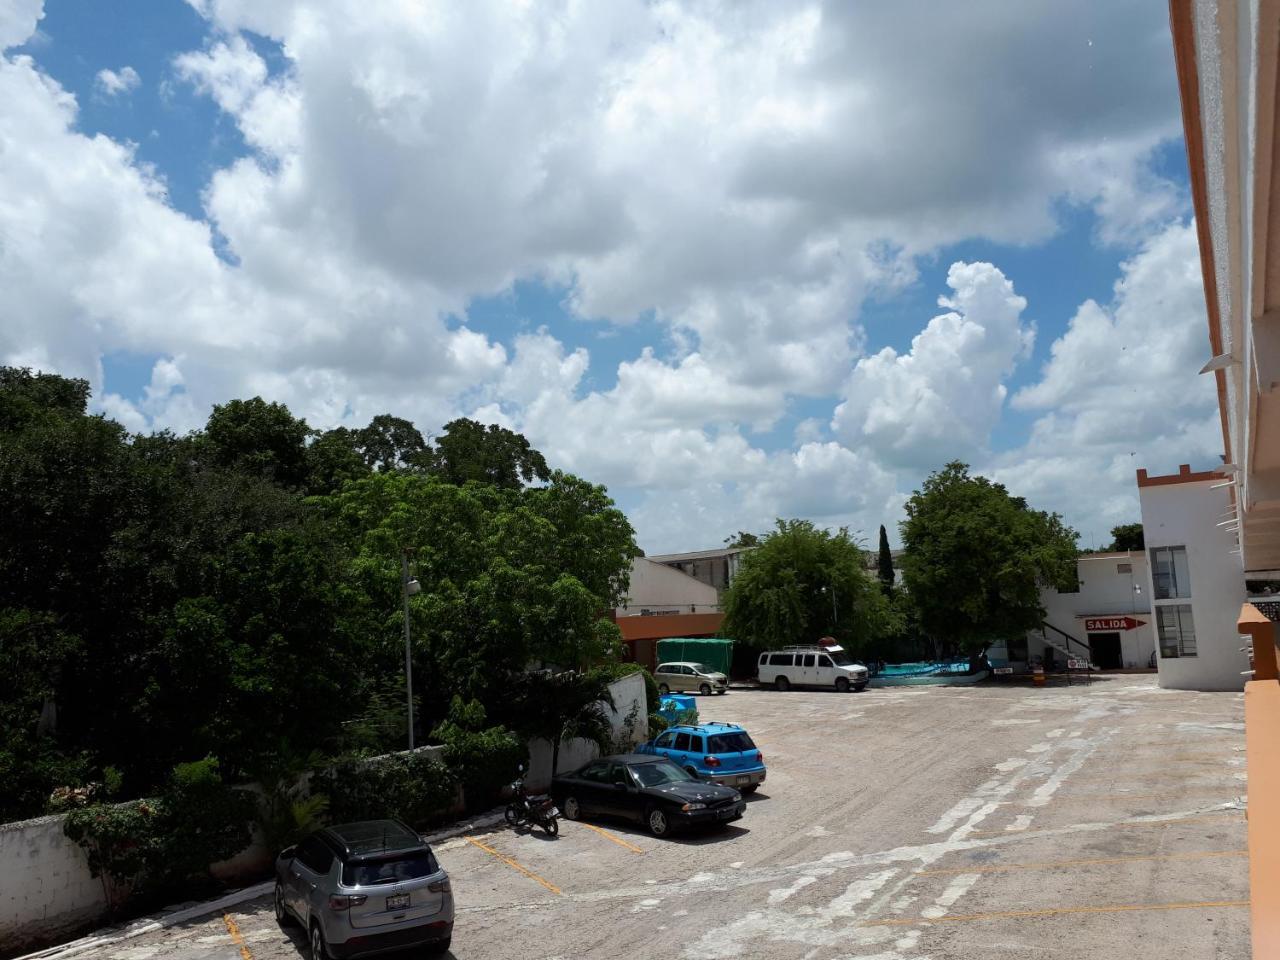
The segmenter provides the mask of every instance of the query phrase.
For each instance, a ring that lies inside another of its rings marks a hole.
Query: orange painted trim
[[[651,616],[623,616],[615,618],[624,641],[653,640],[670,638],[715,636],[719,631],[724,619],[723,613],[676,614]]]
[[[1216,481],[1229,479],[1226,474],[1213,470],[1196,472],[1192,472],[1189,464],[1181,464],[1178,474],[1149,477],[1147,470],[1142,468],[1137,470],[1137,487],[1142,488],[1191,482]]]
[[[1204,162],[1204,142],[1202,128],[1192,0],[1170,0],[1170,19],[1175,63],[1181,103],[1184,133],[1207,311],[1212,356],[1220,356],[1223,351],[1212,238],[1209,226],[1208,188]],[[1225,371],[1219,370],[1214,373],[1218,398],[1225,457],[1230,460],[1231,448]]]
[[[1239,634],[1248,636],[1252,639],[1253,653],[1253,680],[1276,680],[1278,675],[1277,667],[1276,634],[1275,624],[1251,603],[1246,603],[1242,606],[1237,625]]]
[[[1258,959],[1280,957],[1280,817],[1275,816],[1280,807],[1280,752],[1275,749],[1280,740],[1280,684],[1273,680],[1252,680],[1245,685],[1245,728],[1247,757],[1249,814],[1247,822],[1251,900],[1252,956]]]

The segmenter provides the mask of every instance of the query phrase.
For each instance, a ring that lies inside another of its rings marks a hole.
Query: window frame
[[[1156,617],[1156,637],[1160,658],[1167,659],[1194,658],[1198,657],[1198,640],[1195,629],[1193,608],[1190,603],[1181,604],[1171,603],[1155,605]],[[1177,633],[1172,642],[1166,642],[1166,620],[1174,617],[1172,626]]]
[[[1148,548],[1154,600],[1190,600],[1192,595],[1188,553],[1185,545],[1169,545]],[[1162,560],[1167,555],[1167,560],[1163,565],[1167,569],[1167,573],[1162,573]]]

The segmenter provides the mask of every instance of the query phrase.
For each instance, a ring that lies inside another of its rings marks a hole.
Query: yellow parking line
[[[252,955],[248,947],[235,922],[229,913],[223,915],[224,923],[233,941],[239,949],[242,960],[253,960]]]
[[[1134,862],[1190,860],[1225,857],[1246,857],[1249,851],[1241,849],[1228,851],[1209,851],[1178,854],[1065,860],[1016,864],[1009,864],[917,871],[919,876],[927,876],[978,873],[990,873],[1021,870],[1048,869],[1060,867],[1098,865]]]
[[[1250,906],[1250,900],[1206,901],[1156,904],[1124,904],[1054,908],[1034,910],[995,912],[961,915],[949,915],[937,918],[882,919],[864,922],[863,926],[912,926],[916,925],[987,920],[1028,918],[1078,914],[1174,910],[1185,909],[1206,909]]]
[[[1224,814],[1214,816],[1173,818],[1119,822],[1105,825],[1112,828],[1159,826],[1167,826],[1188,823],[1211,822],[1224,822]],[[1019,837],[1040,835],[1046,831],[1060,829],[1048,827],[1038,830],[1010,831],[1005,829],[988,831],[976,831],[969,833],[965,837],[1002,836]],[[1230,811],[1230,813],[1239,813],[1243,816],[1243,811]]]
[[[532,871],[526,868],[514,860],[502,854],[493,848],[471,836],[466,836],[465,840],[480,848],[524,875],[534,880],[552,892],[558,895],[563,894],[560,889]]]
[[[633,852],[637,854],[645,854],[644,850],[602,829],[587,823],[580,823],[580,825]]]

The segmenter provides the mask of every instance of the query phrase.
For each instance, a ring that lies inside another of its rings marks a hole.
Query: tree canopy
[[[1140,522],[1118,525],[1112,528],[1111,533],[1113,539],[1110,550],[1118,551],[1140,551],[1145,549],[1143,526]]]
[[[835,532],[821,529],[808,520],[778,520],[775,529],[763,537],[756,548],[743,555],[739,569],[724,596],[724,634],[752,647],[765,648],[789,644],[811,643],[830,635],[847,648],[859,653],[893,626],[893,616],[887,599],[865,569],[864,554],[860,545],[844,527]]]
[[[908,501],[901,529],[904,552],[902,567],[905,586],[918,613],[921,629],[950,653],[978,653],[997,640],[1012,639],[1040,625],[1044,612],[1039,600],[1041,584],[1069,590],[1075,582],[1076,532],[1064,525],[1058,515],[1031,509],[1024,499],[1010,495],[1003,485],[969,474],[967,464],[953,462],[930,476]]]
[[[279,754],[394,749],[404,732],[383,743],[387,706],[403,711],[403,670],[400,555],[406,551],[424,590],[411,601],[415,693],[423,732],[445,719],[454,694],[480,703],[494,722],[521,725],[509,693],[512,675],[534,663],[579,668],[615,659],[620,635],[602,613],[621,602],[635,546],[632,528],[602,487],[548,468],[542,455],[514,432],[460,420],[446,426],[434,450],[411,422],[391,415],[376,416],[367,427],[314,431],[282,405],[255,398],[215,406],[203,431],[133,435],[108,418],[87,414],[87,383],[0,367],[0,495],[7,509],[0,531],[0,778],[0,818],[39,814],[52,788],[100,779],[108,767],[121,771],[124,795],[138,796],[161,785],[175,764],[214,754],[231,781],[270,764]]]

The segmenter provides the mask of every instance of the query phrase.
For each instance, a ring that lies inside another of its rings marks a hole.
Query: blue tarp
[[[696,711],[696,701],[694,696],[674,694],[669,694],[660,698],[658,713],[670,721],[675,721],[680,713],[691,710]]]

